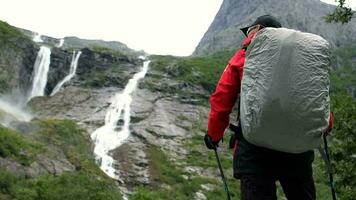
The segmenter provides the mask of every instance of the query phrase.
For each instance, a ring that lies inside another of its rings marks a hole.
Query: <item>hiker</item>
[[[233,163],[234,177],[240,180],[241,199],[246,200],[276,200],[276,181],[279,181],[288,200],[312,200],[316,199],[316,192],[313,178],[312,165],[314,158],[314,151],[312,150],[300,153],[288,153],[267,148],[255,145],[247,141],[242,133],[241,126],[240,122],[235,135],[236,135],[237,141],[235,145]],[[208,126],[208,131],[204,138],[207,148],[215,150],[223,136],[225,130],[229,124],[229,116],[236,102],[239,98],[241,87],[241,83],[245,61],[246,50],[257,32],[267,27],[282,28],[281,23],[274,17],[269,15],[265,15],[257,18],[255,22],[249,26],[240,30],[248,37],[243,41],[242,46],[230,60],[219,81],[215,91],[211,96],[210,100],[211,108],[209,115]],[[333,120],[329,120],[329,127],[331,127]]]

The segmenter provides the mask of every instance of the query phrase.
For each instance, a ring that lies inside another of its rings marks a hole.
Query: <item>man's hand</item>
[[[211,137],[207,134],[206,134],[204,138],[204,140],[205,144],[208,149],[216,149],[218,146],[219,141],[213,141]]]

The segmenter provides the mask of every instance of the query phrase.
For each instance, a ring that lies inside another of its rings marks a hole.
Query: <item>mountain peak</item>
[[[250,24],[258,17],[262,15],[269,14],[274,16],[281,21],[283,27],[290,28],[306,32],[314,33],[322,36],[334,46],[338,46],[349,43],[354,38],[356,38],[356,20],[352,20],[348,25],[334,24],[330,24],[326,23],[323,17],[332,12],[335,6],[324,3],[319,0],[282,0],[224,0],[214,20],[196,48],[193,55],[198,56],[211,54],[215,52],[227,49],[235,49],[239,47],[244,36],[239,29]]]

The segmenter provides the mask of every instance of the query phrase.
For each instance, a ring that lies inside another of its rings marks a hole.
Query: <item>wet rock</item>
[[[188,166],[184,168],[184,171],[190,174],[194,174],[198,175],[202,174],[202,169],[201,167],[193,166]]]
[[[214,185],[210,184],[205,184],[201,185],[201,188],[206,191],[213,191],[215,187]]]
[[[197,200],[207,200],[206,196],[200,191],[199,191],[195,193],[195,195],[194,199]]]
[[[141,184],[147,185],[151,182],[150,179],[148,164],[148,160],[147,156],[145,152],[147,149],[146,145],[139,141],[139,139],[134,137],[130,137],[126,142],[115,150],[114,151],[113,156],[116,161],[117,174],[122,181],[129,187],[134,185]]]
[[[1,158],[0,156],[0,168],[3,168],[11,172],[17,176],[20,177],[25,178],[23,177],[30,178],[36,178],[40,176],[48,174],[59,175],[63,173],[63,172],[74,171],[75,167],[62,155],[63,157],[56,159],[50,158],[44,155],[39,155],[36,159],[36,161],[32,163],[28,166],[21,165],[21,164],[8,158]]]

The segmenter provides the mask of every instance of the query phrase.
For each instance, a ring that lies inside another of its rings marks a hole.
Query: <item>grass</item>
[[[42,146],[38,143],[35,142],[30,139],[26,138],[22,135],[10,129],[4,127],[0,125],[0,156],[6,158],[10,158],[15,160],[19,162],[24,165],[30,165],[35,159],[38,153],[42,151],[43,150]]]
[[[116,186],[113,182],[99,179],[93,175],[81,172],[67,172],[58,176],[48,175],[42,176],[37,179],[25,179],[16,177],[15,175],[3,169],[0,169],[0,197],[11,199],[24,200],[60,200],[64,199],[69,200],[90,200],[94,199],[99,200],[120,200],[122,199],[121,195]]]
[[[127,56],[122,53],[123,52],[113,50],[105,47],[99,46],[95,46],[91,47],[91,49],[92,51],[104,54],[108,54],[112,55],[116,57],[118,57]]]
[[[228,51],[226,52],[219,52],[207,57],[202,57],[184,58],[180,60],[177,64],[178,68],[182,71],[182,76],[179,77],[180,80],[189,82],[189,83],[202,85],[201,86],[209,92],[213,92],[218,81],[229,60],[233,54],[233,52]]]
[[[153,70],[161,71],[170,75],[177,80],[195,85],[199,85],[209,92],[212,92],[215,88],[216,84],[220,77],[229,60],[234,52],[230,51],[222,51],[209,56],[199,57],[184,57],[162,56],[152,56],[149,58],[153,61],[150,66]]]
[[[149,166],[152,184],[142,187],[137,187],[134,194],[128,199],[133,200],[160,200],[171,199],[173,198],[177,200],[190,200],[195,198],[196,192],[201,192],[206,196],[208,200],[219,200],[227,198],[223,186],[223,184],[219,176],[213,177],[202,176],[198,174],[192,174],[184,170],[184,167],[188,166],[193,167],[198,167],[204,170],[212,170],[214,173],[217,169],[217,165],[213,151],[206,151],[203,145],[202,135],[194,135],[193,137],[184,141],[185,147],[189,152],[186,158],[172,162],[167,155],[158,147],[154,146],[150,146],[147,152],[149,160]],[[229,177],[228,182],[233,200],[239,197],[239,184],[230,174],[226,177]],[[231,160],[231,153],[224,151],[219,153],[227,174],[232,165]],[[190,131],[193,132],[201,132],[201,122],[196,122]],[[206,191],[201,187],[206,184],[212,185],[211,191]],[[181,115],[180,120],[186,120],[188,119]]]
[[[197,105],[208,105],[208,94],[212,93],[224,69],[233,53],[232,51],[225,51],[223,52],[219,52],[209,56],[201,57],[185,57],[163,56],[155,55],[149,57],[152,61],[150,65],[150,69],[159,73],[154,73],[148,75],[145,79],[145,87],[155,92],[159,92],[164,96],[177,96],[183,103],[186,102]],[[170,80],[171,78],[180,85],[158,84],[157,83],[162,83],[163,75],[157,75],[160,73],[168,75]],[[203,88],[203,93],[197,93],[195,88]]]
[[[203,191],[201,185],[206,184],[216,185],[215,186],[212,191],[204,192],[207,198],[213,200],[219,200],[225,198],[225,193],[223,189],[222,184],[218,178],[208,178],[200,176],[193,176],[189,174],[176,165],[171,161],[168,158],[163,151],[156,147],[152,146],[149,149],[148,153],[150,160],[150,173],[152,177],[153,182],[150,186],[142,187],[137,187],[134,194],[128,199],[133,200],[164,200],[173,198],[177,200],[189,200],[194,199],[195,193],[199,191]],[[238,194],[237,190],[232,188],[238,187],[236,181],[230,179],[231,187],[233,190],[231,195],[235,198]],[[183,175],[184,175],[189,179],[184,178]]]
[[[41,127],[40,131],[38,133],[40,137],[39,138],[42,142],[48,145],[55,146],[62,150],[69,161],[75,166],[77,170],[92,174],[98,176],[103,177],[107,177],[98,167],[95,163],[90,145],[90,138],[84,136],[84,131],[78,127],[74,121],[70,120],[61,120],[49,119],[47,120],[41,120],[34,122]]]
[[[14,159],[23,165],[28,165],[36,160],[36,155],[40,153],[45,156],[54,159],[56,158],[58,150],[63,152],[67,160],[75,166],[76,170],[71,172],[67,172],[60,174],[54,174],[43,175],[34,179],[18,176],[14,173],[0,167],[0,199],[35,200],[58,200],[62,199],[73,200],[121,200],[122,196],[115,182],[104,174],[95,163],[92,153],[89,138],[85,136],[84,131],[78,127],[74,121],[68,120],[60,120],[48,119],[46,120],[37,120],[30,123],[39,129],[25,137],[14,131],[0,127],[0,155],[1,157]],[[33,137],[35,141],[27,137]]]
[[[19,37],[21,38],[25,37],[17,28],[13,27],[7,23],[6,22],[0,21],[0,39],[2,40],[6,39]]]

